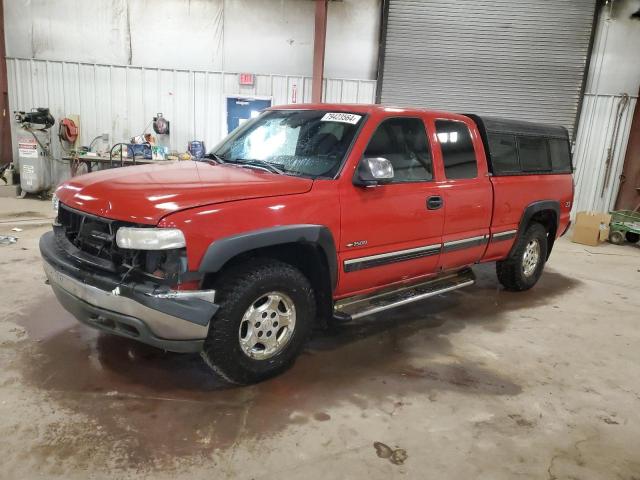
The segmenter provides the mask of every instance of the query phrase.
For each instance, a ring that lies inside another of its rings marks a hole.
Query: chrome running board
[[[475,283],[475,277],[470,268],[457,273],[451,274],[417,284],[409,285],[368,295],[347,298],[335,302],[334,313],[342,322],[348,319],[356,319],[402,306],[471,285]]]

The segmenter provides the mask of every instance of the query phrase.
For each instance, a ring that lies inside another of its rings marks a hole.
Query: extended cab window
[[[547,149],[546,140],[542,138],[521,136],[518,138],[520,162],[524,172],[543,172],[551,170],[551,166],[549,161],[549,157]]]
[[[551,160],[552,170],[559,173],[571,173],[572,169],[571,164],[571,156],[569,142],[564,139],[552,138],[548,140],[549,146],[549,151]]]
[[[423,121],[416,118],[392,118],[382,122],[373,134],[365,151],[364,157],[384,157],[392,163],[394,170],[394,183],[401,182],[427,181],[433,179],[432,168],[432,161],[427,138]]]
[[[470,132],[465,123],[457,121],[445,120],[435,120],[436,132],[441,148],[445,170],[445,175],[447,179],[468,179],[477,177],[477,166],[475,153]]]
[[[507,134],[490,134],[488,139],[492,165],[494,172],[503,174],[510,173],[517,173],[521,171],[518,156],[515,136]]]

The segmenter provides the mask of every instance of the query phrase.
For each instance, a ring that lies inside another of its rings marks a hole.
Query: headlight
[[[122,227],[117,230],[116,237],[116,243],[120,248],[140,250],[160,250],[173,249],[185,247],[186,244],[183,232],[179,229],[157,228],[146,228]]]
[[[59,207],[59,200],[56,194],[54,193],[52,197],[52,207],[55,213],[56,212],[57,214]]]

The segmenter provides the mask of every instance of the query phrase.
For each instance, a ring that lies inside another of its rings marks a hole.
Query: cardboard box
[[[596,246],[608,239],[609,233],[609,226],[611,219],[611,214],[592,212],[577,212],[576,219],[572,239],[573,242],[591,246]]]

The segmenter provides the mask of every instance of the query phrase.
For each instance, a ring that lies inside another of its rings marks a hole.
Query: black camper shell
[[[570,174],[573,170],[569,135],[567,129],[561,126],[548,125],[493,117],[474,115],[465,115],[472,119],[478,127],[487,153],[487,159],[490,173],[496,176],[538,174]]]

